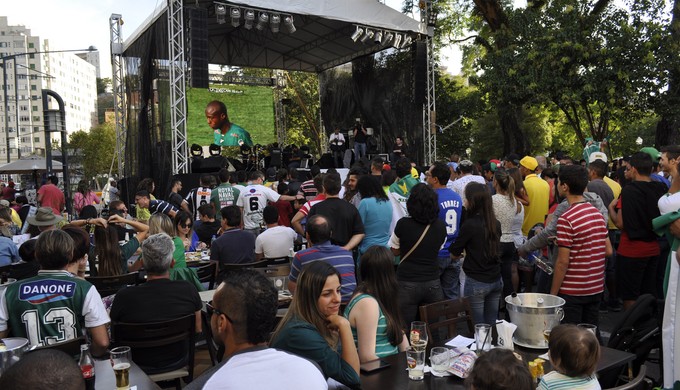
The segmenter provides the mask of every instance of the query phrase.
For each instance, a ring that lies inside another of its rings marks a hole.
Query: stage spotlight
[[[222,4],[217,4],[215,7],[215,11],[217,19],[217,24],[222,24],[226,23],[226,19],[225,18],[227,10],[226,9],[226,5]]]
[[[233,27],[237,27],[241,24],[240,23],[241,12],[239,8],[231,8],[230,12],[231,18],[231,23]]]
[[[400,47],[400,44],[402,39],[402,35],[398,33],[396,33],[394,38],[393,41],[392,46],[397,49],[401,48]]]
[[[246,10],[245,11],[244,18],[245,22],[244,23],[244,27],[249,30],[252,29],[255,17],[255,13],[253,9],[248,9]]]
[[[365,43],[374,36],[374,32],[372,30],[368,29],[366,29],[366,32],[364,36],[362,37],[361,42],[364,43]]]
[[[266,26],[266,25],[269,21],[269,15],[265,12],[261,12],[258,18],[258,21],[255,27],[259,30],[262,31]]]
[[[391,42],[394,37],[394,35],[392,32],[388,32],[383,35],[383,39],[381,43],[382,46],[386,46],[387,45]]]
[[[292,33],[291,34],[296,32],[296,28],[294,24],[294,20],[292,15],[286,15],[284,19],[284,25],[287,29],[288,33]]]
[[[351,36],[351,39],[355,42],[363,35],[364,31],[364,29],[358,26],[357,25],[356,30]]]
[[[403,41],[401,48],[404,48],[408,46],[412,43],[412,39],[411,36],[406,36]]]
[[[272,14],[270,18],[270,23],[271,31],[274,33],[278,33],[280,30],[280,24],[281,18],[279,14]]]
[[[377,31],[374,36],[374,43],[377,44],[381,44],[383,37],[383,31]]]

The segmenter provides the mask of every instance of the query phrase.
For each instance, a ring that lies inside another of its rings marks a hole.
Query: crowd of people
[[[561,154],[552,157],[508,155],[504,158],[473,162],[453,154],[449,160],[418,168],[405,156],[392,161],[359,159],[343,178],[334,168],[322,173],[317,165],[303,171],[280,169],[267,178],[261,171],[203,174],[199,185],[182,198],[182,181],[174,180],[167,200],[154,198],[155,185],[152,179],[141,180],[135,195],[136,219],[128,215],[128,205],[118,199],[108,202],[109,217],[99,217],[93,206],[101,201],[83,184],[73,198],[79,220],[61,221],[64,202],[54,179],[38,191],[38,207],[32,216],[18,210],[19,224],[28,223],[36,230],[18,249],[10,239],[18,227],[0,200],[0,233],[10,241],[0,239],[0,265],[11,264],[12,276],[25,282],[7,287],[0,300],[0,334],[26,337],[36,346],[74,337],[84,329],[89,330],[94,353],[102,352],[110,343],[105,325],[110,321],[142,322],[194,314],[200,331],[200,283],[186,262],[185,253],[210,248],[210,260],[218,264],[217,289],[210,308],[212,335],[226,347],[227,356],[240,356],[194,382],[211,389],[221,380],[246,381],[255,364],[270,360],[299,373],[275,379],[284,388],[294,388],[304,381],[306,387],[325,388],[327,378],[351,388],[360,387],[359,364],[403,351],[409,345],[403,330],[419,317],[419,305],[463,297],[469,299],[474,323],[492,323],[505,316],[504,297],[516,292],[545,292],[565,299],[563,324],[599,324],[600,311],[628,309],[645,292],[667,301],[664,322],[664,381],[672,384],[680,370],[675,307],[680,259],[675,249],[680,238],[679,146],[666,146],[659,151],[649,147],[610,165],[606,154],[595,150],[582,162]],[[276,292],[271,283],[251,271],[229,272],[225,265],[286,258],[290,261],[289,289],[294,298],[284,318],[275,325]],[[569,378],[592,379],[594,365],[572,367],[570,345],[553,346],[571,339],[584,339],[582,348],[594,348],[578,328],[566,327],[551,334],[551,358],[559,373],[545,379],[544,389]],[[85,275],[113,276],[139,270],[146,271],[147,282],[121,291],[104,303],[95,288],[81,278]],[[31,322],[22,314],[52,287],[75,292],[63,301],[45,300]],[[70,305],[72,330],[57,329],[46,316],[51,309]],[[181,359],[181,349],[161,362],[149,355],[136,362],[146,370]],[[483,375],[470,379],[476,389],[485,388]],[[534,265],[538,256],[551,270]],[[24,292],[18,285],[35,287]],[[268,345],[293,355],[269,349]]]

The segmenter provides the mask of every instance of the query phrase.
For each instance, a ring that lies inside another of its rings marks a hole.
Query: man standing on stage
[[[228,116],[226,105],[222,102],[218,101],[212,101],[206,106],[205,113],[209,126],[214,130],[214,144],[221,146],[238,146],[245,145],[249,147],[253,147],[253,142],[248,132],[239,126],[230,122]]]
[[[344,148],[345,140],[344,135],[340,131],[339,127],[336,126],[333,133],[330,136],[329,140],[330,150],[332,151],[333,159],[336,168],[342,167],[342,156]]]

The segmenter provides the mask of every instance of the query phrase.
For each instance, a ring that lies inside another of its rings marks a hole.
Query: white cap
[[[589,155],[589,163],[591,163],[596,160],[601,160],[606,163],[608,160],[606,154],[602,152],[594,152]]]

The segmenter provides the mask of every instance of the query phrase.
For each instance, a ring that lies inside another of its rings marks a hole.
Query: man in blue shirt
[[[440,249],[438,257],[440,268],[440,280],[444,294],[447,299],[456,299],[460,297],[460,274],[461,262],[452,260],[449,255],[448,248],[458,235],[458,232],[462,215],[462,202],[461,198],[457,193],[446,186],[450,176],[450,172],[448,166],[440,162],[435,162],[425,174],[428,185],[434,189],[438,196],[439,212],[439,217],[446,225],[447,236],[444,244]]]
[[[342,304],[348,303],[356,287],[356,282],[354,261],[351,253],[339,246],[331,244],[331,228],[328,219],[322,215],[314,215],[308,219],[306,227],[306,238],[311,247],[307,249],[297,252],[293,258],[289,277],[288,288],[292,294],[295,291],[297,280],[304,266],[315,261],[324,261],[331,265],[339,271],[341,275],[341,284]]]

